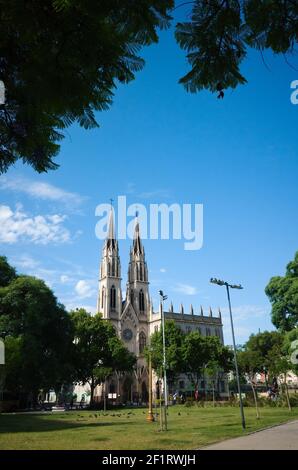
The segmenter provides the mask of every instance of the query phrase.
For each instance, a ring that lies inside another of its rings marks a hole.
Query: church
[[[104,393],[110,398],[122,403],[145,403],[148,398],[148,373],[146,361],[144,355],[144,349],[150,340],[152,333],[160,329],[162,320],[162,305],[160,304],[157,312],[154,311],[153,304],[150,297],[148,271],[144,248],[141,238],[139,221],[136,216],[133,242],[131,246],[125,298],[122,298],[121,267],[118,243],[115,235],[114,214],[111,209],[107,236],[103,246],[99,274],[99,284],[97,304],[97,312],[101,313],[104,319],[111,322],[119,336],[123,341],[127,348],[137,356],[137,366],[132,374],[115,374],[104,386],[98,387],[95,392],[95,401],[102,401]],[[210,308],[206,316],[201,306],[199,314],[195,314],[191,305],[189,314],[185,312],[182,304],[178,312],[175,312],[171,302],[170,310],[164,312],[165,320],[174,320],[185,333],[195,330],[206,336],[214,335],[218,336],[223,344],[221,311],[215,316]],[[169,393],[176,391],[184,393],[191,389],[187,377],[183,374],[175,384],[168,384]],[[153,381],[153,398],[159,396],[162,385],[154,374]],[[219,392],[222,396],[227,394],[227,384],[224,378],[218,382]],[[199,387],[199,391],[204,392],[208,386],[202,377]]]

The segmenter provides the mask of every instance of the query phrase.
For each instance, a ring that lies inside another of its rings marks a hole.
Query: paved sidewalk
[[[273,427],[269,429],[263,430],[249,435],[228,440],[202,448],[201,450],[298,450],[298,420],[292,422]]]

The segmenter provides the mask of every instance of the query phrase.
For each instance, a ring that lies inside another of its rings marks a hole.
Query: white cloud
[[[83,203],[86,198],[76,193],[66,191],[62,189],[51,184],[45,182],[35,181],[21,177],[10,178],[6,176],[0,176],[0,189],[5,189],[13,191],[20,192],[24,193],[34,198],[38,199],[61,202],[67,206],[75,207],[79,206]]]
[[[64,284],[68,283],[70,280],[69,276],[65,275],[61,275],[60,278],[61,283]]]
[[[93,296],[95,293],[93,286],[91,281],[83,280],[79,280],[76,285],[75,288],[75,290],[80,298],[85,298]]]
[[[232,310],[233,316],[234,321],[241,321],[250,320],[254,318],[260,318],[265,316],[268,315],[268,307],[257,305],[241,305],[239,306],[233,306]],[[229,317],[229,312],[228,308],[222,308],[223,317],[225,315],[228,319]]]
[[[232,307],[233,320],[235,332],[236,344],[243,344],[252,333],[257,333],[259,329],[264,329],[264,322],[269,321],[270,315],[270,307],[259,305],[240,305]],[[232,344],[229,310],[226,307],[221,309],[222,313],[225,344]]]
[[[85,309],[85,310],[93,315],[96,313],[96,306],[94,305],[82,304],[81,305],[80,300],[78,297],[77,302],[76,302],[72,300],[71,302],[65,301],[63,303],[67,311],[75,310],[81,308]]]
[[[166,273],[166,269],[164,268],[160,268],[160,272],[162,273]]]
[[[187,284],[179,283],[172,289],[175,291],[183,294],[186,295],[192,296],[197,294],[198,292],[197,288]]]
[[[14,212],[9,206],[4,205],[0,205],[0,242],[11,244],[21,241],[29,241],[38,244],[45,245],[49,243],[64,243],[70,241],[70,233],[62,224],[67,216],[57,214],[53,215],[44,215],[28,216],[19,205]]]
[[[15,265],[25,269],[33,269],[39,266],[40,262],[34,259],[29,255],[23,254],[25,255],[21,255],[20,258],[13,260],[13,264],[15,264]]]

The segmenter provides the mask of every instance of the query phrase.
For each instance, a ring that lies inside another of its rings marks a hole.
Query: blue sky
[[[84,306],[95,311],[98,271],[102,242],[95,237],[95,206],[119,195],[127,195],[128,204],[173,203],[202,203],[204,207],[204,245],[200,251],[185,251],[181,240],[146,240],[145,246],[149,270],[151,294],[157,307],[157,291],[163,288],[176,308],[183,302],[186,312],[192,302],[195,309],[221,306],[223,312],[225,340],[231,342],[225,290],[209,284],[209,278],[215,276],[243,284],[245,290],[232,292],[237,342],[244,342],[252,332],[273,328],[270,321],[270,305],[263,291],[271,276],[283,274],[287,263],[297,250],[297,208],[298,196],[297,173],[297,127],[298,107],[290,103],[290,83],[298,78],[298,73],[286,64],[284,58],[265,53],[266,68],[258,52],[250,51],[242,69],[249,83],[233,91],[227,91],[224,101],[209,93],[187,94],[177,81],[188,68],[183,54],[174,41],[173,32],[169,30],[160,34],[160,43],[142,51],[147,64],[134,82],[117,90],[112,108],[107,112],[99,114],[100,129],[85,131],[75,126],[67,130],[57,161],[61,166],[57,171],[39,175],[29,167],[18,164],[0,179],[0,250],[19,271],[41,277],[51,286],[61,302],[69,308]],[[128,241],[120,241],[123,284],[125,290],[129,245]],[[298,69],[297,56],[288,59]]]

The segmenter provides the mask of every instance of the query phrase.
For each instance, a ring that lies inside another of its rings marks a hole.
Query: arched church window
[[[145,310],[145,306],[144,293],[142,289],[141,289],[139,293],[139,307],[140,311],[144,312],[143,311]]]
[[[143,281],[143,269],[141,264],[140,267],[140,281]]]
[[[110,293],[110,305],[111,309],[115,309],[116,307],[116,290],[114,284],[111,288]]]
[[[114,276],[115,276],[115,260],[113,257],[112,262],[112,270],[111,275]]]
[[[144,350],[146,346],[146,337],[144,332],[141,332],[139,335],[139,352],[140,354],[143,353]]]

